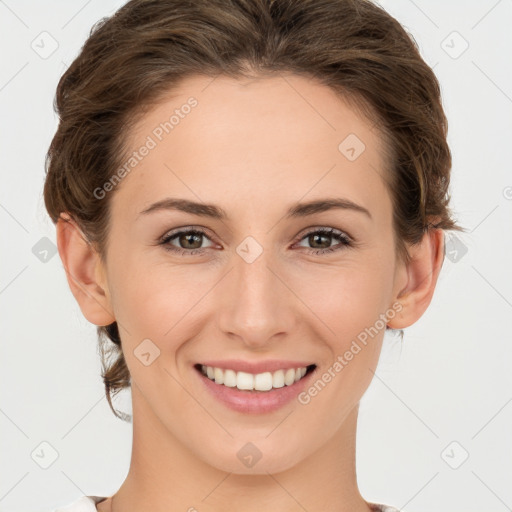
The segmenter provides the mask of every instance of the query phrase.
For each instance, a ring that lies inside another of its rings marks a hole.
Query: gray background
[[[403,346],[398,338],[387,337],[376,374],[362,402],[358,433],[357,466],[360,491],[367,500],[390,504],[408,512],[503,511],[512,509],[512,337],[510,331],[512,313],[511,232],[512,224],[512,61],[512,0],[466,1],[387,0],[380,3],[414,36],[426,61],[433,67],[441,83],[444,104],[449,121],[449,142],[453,153],[452,206],[458,221],[470,231],[449,239],[445,261],[430,308],[415,325],[405,330]],[[131,425],[115,418],[107,405],[101,380],[95,328],[84,319],[68,287],[59,255],[51,252],[56,232],[43,207],[44,156],[58,123],[51,104],[58,79],[77,54],[93,23],[117,9],[124,1],[103,0],[46,2],[0,0],[0,33],[3,64],[0,71],[0,104],[2,110],[0,216],[3,231],[0,273],[1,348],[0,425],[0,511],[46,511],[73,501],[83,494],[108,496],[116,491],[127,474],[131,448]],[[128,392],[116,404],[131,413]]]

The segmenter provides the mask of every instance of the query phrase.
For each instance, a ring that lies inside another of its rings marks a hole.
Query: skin
[[[382,142],[376,129],[327,87],[294,74],[239,81],[225,77],[191,77],[144,117],[126,140],[135,151],[155,128],[193,95],[199,103],[110,193],[112,218],[105,266],[72,222],[57,222],[57,241],[69,285],[85,317],[96,326],[118,321],[124,354],[132,378],[133,446],[129,474],[116,494],[97,505],[101,512],[196,510],[207,512],[230,510],[285,512],[304,510],[329,512],[370,511],[369,506],[357,490],[355,452],[358,406],[377,365],[385,331],[384,327],[306,406],[294,400],[276,412],[252,415],[232,411],[206,393],[192,365],[207,359],[289,359],[315,362],[319,376],[347,351],[356,336],[399,302],[402,308],[386,325],[394,329],[406,328],[419,319],[430,303],[444,256],[443,231],[431,230],[418,245],[408,248],[413,260],[406,266],[394,252],[391,200],[381,176],[385,173]],[[170,210],[138,215],[151,204],[168,196],[219,205],[231,218],[223,221]],[[334,209],[301,218],[285,219],[285,211],[294,203],[333,197],[345,197],[368,209],[372,218],[354,210]],[[176,238],[167,244],[190,251],[195,247],[205,248],[204,254],[181,255],[167,251],[157,240],[174,228],[203,227],[207,235],[194,242]],[[306,234],[321,227],[338,229],[354,238],[356,246],[346,247],[334,236],[313,240]],[[365,150],[352,162],[337,147],[352,132],[365,144]],[[264,252],[250,264],[235,251],[248,235],[256,239]],[[147,337],[160,349],[160,356],[146,367],[133,352]],[[248,441],[256,445],[263,456],[251,469],[242,464],[236,454]],[[314,250],[337,246],[341,249],[327,254],[313,254]]]

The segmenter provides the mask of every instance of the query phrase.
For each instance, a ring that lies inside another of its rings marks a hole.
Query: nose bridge
[[[269,249],[261,250],[260,254],[255,257],[255,253],[258,249],[253,240],[249,240],[246,247],[242,241],[233,256],[233,269],[228,280],[227,298],[225,302],[221,316],[221,328],[226,333],[236,334],[248,344],[254,345],[265,344],[273,335],[287,331],[291,328],[293,319],[292,306],[290,299],[290,292],[277,276],[279,272],[275,270],[279,266],[273,252]]]

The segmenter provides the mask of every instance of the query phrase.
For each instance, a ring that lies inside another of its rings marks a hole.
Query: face
[[[328,88],[296,75],[240,81],[226,78],[191,77],[142,119],[127,139],[130,149],[144,154],[111,193],[111,227],[105,271],[109,301],[120,330],[124,355],[132,378],[133,412],[140,429],[156,429],[209,465],[235,473],[282,472],[317,452],[340,431],[345,418],[357,405],[372,378],[379,357],[387,316],[396,307],[398,263],[394,249],[391,199],[384,183],[384,150],[378,132]],[[196,367],[211,362],[222,367],[269,362],[286,368],[316,365],[298,382],[269,391],[244,391],[212,381]],[[169,198],[198,203],[203,209],[194,211],[153,205]],[[260,462],[252,468],[241,463],[240,450],[263,454]],[[341,201],[337,207],[299,208],[307,202]],[[177,109],[172,128],[164,125]],[[217,210],[226,217],[210,215]]]

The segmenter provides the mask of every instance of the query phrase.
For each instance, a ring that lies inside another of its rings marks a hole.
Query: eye
[[[208,239],[205,232],[199,229],[188,229],[179,231],[171,232],[164,236],[161,241],[161,245],[163,245],[165,250],[179,253],[179,254],[188,256],[196,254],[202,254],[205,249],[201,247],[203,239]],[[177,243],[184,247],[176,247],[170,242],[176,240]]]
[[[167,251],[174,252],[184,256],[190,256],[203,253],[209,247],[201,247],[202,243],[205,239],[210,240],[203,229],[191,228],[186,230],[180,230],[167,233],[159,242]],[[305,240],[314,246],[308,252],[312,254],[322,254],[336,251],[344,248],[353,246],[354,242],[350,237],[341,231],[331,228],[318,228],[311,230],[300,238],[299,241]],[[337,239],[340,243],[332,247],[330,247],[330,239]],[[181,246],[175,246],[172,242],[175,242]]]
[[[342,232],[333,228],[320,228],[308,232],[308,233],[299,240],[304,240],[316,247],[314,251],[313,249],[307,251],[313,254],[322,254],[337,251],[347,247],[353,247],[353,241],[349,236]],[[333,247],[330,247],[330,239],[334,239],[337,239],[341,242]],[[322,245],[328,245],[328,247],[322,247]]]

